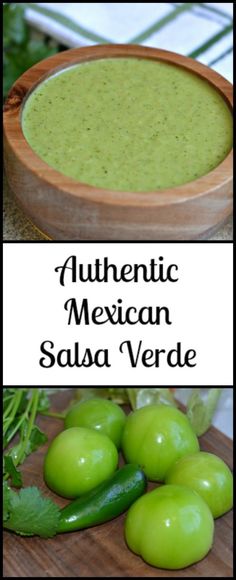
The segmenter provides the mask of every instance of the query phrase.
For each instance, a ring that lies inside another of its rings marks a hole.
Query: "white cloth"
[[[123,43],[133,42],[174,51],[185,55],[189,55],[200,48],[200,53],[195,57],[213,68],[232,82],[233,78],[233,58],[232,54],[233,38],[232,20],[233,10],[233,3],[159,3],[29,3],[26,13],[27,20],[36,27],[54,38],[63,45],[71,47],[95,44],[100,42]]]

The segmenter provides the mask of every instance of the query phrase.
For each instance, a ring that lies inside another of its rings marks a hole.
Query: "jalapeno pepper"
[[[61,510],[58,533],[71,532],[98,525],[109,521],[125,512],[146,490],[147,483],[146,478],[142,470],[137,465],[129,464],[119,470],[109,479],[87,494],[73,501]]]

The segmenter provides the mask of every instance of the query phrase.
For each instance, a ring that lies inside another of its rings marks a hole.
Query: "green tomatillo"
[[[142,408],[129,415],[127,419],[123,435],[122,444],[123,453],[127,462],[132,463],[137,463],[141,468],[149,480],[162,482],[173,463],[182,457],[199,451],[199,445],[198,440],[194,432],[186,415],[174,407],[163,405],[151,405]]]
[[[133,504],[128,513],[125,524],[125,536],[128,547],[136,554],[142,557],[144,561],[155,567],[172,570],[182,569],[200,561],[207,555],[213,545],[214,531],[214,520],[209,508],[202,498],[195,491],[183,486],[167,485],[158,488],[142,497]]]
[[[108,436],[114,443],[119,450],[121,444],[121,440],[126,419],[126,416],[123,410],[116,404],[111,401],[97,398],[93,398],[86,401],[75,404],[68,412],[65,419],[65,428],[78,427],[85,427],[94,429]]]
[[[107,479],[114,473],[118,465],[118,452],[113,442],[105,435],[99,433],[91,429],[74,427],[62,432],[54,439],[50,445],[45,458],[44,467],[44,479],[49,488],[56,493],[66,498],[75,498],[84,494],[90,491]]]
[[[222,459],[210,453],[201,452],[183,458],[176,462],[171,468],[167,474],[166,481],[167,484],[185,485],[198,492],[208,505],[214,518],[218,518],[230,510],[233,506],[233,477],[229,468]]]

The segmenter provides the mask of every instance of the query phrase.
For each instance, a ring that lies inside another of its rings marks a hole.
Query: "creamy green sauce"
[[[22,126],[25,137],[32,148],[47,164],[75,180],[99,187],[122,191],[146,192],[180,185],[192,181],[214,169],[228,154],[232,146],[232,114],[221,96],[205,81],[179,67],[145,59],[127,58],[116,58],[91,61],[70,68],[40,84],[27,100],[22,113]]]

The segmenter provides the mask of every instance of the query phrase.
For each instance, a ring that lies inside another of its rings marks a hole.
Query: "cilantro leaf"
[[[25,447],[24,452],[24,457],[22,457],[21,462],[22,463],[26,457],[43,445],[48,441],[48,438],[45,433],[42,432],[37,425],[34,425],[30,433],[30,436]],[[23,440],[27,437],[28,425],[29,421],[25,420],[21,427],[21,440]]]
[[[7,518],[4,522],[4,527],[9,530],[13,531],[18,534],[25,536],[37,535],[44,538],[49,538],[55,536],[58,529],[60,512],[59,507],[48,498],[43,497],[40,491],[37,487],[30,487],[22,489],[19,493],[15,493],[11,489],[10,493],[5,491],[5,519],[7,513]]]
[[[8,485],[6,481],[4,481],[3,484],[3,522],[7,521],[10,515],[11,503],[11,499],[12,493],[14,493]]]
[[[26,455],[28,455],[35,451],[41,446],[45,444],[48,440],[48,438],[45,433],[42,432],[37,425],[34,425],[33,429],[32,429],[29,441],[26,448]]]
[[[18,459],[21,449],[21,443],[19,440],[19,443],[10,448],[4,455],[4,459],[6,457],[11,457],[13,462],[15,466],[19,464]],[[6,468],[6,463],[5,466]],[[6,472],[7,474],[7,471]]]
[[[17,470],[14,464],[12,457],[9,455],[5,454],[4,457],[4,472],[8,474],[10,478],[11,476],[12,485],[16,487],[21,487],[22,485],[22,477],[21,473]]]

